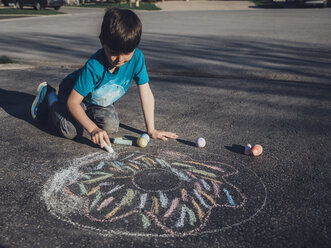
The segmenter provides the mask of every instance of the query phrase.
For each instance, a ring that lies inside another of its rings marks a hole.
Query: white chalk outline
[[[52,183],[55,178],[60,172],[64,172],[70,169],[77,169],[78,173],[78,168],[86,164],[91,163],[95,161],[107,158],[112,158],[109,154],[98,152],[80,158],[71,160],[72,165],[63,169],[48,180],[44,186],[42,197],[41,197],[45,202],[50,213],[58,219],[65,222],[69,223],[74,226],[82,229],[96,232],[96,233],[105,237],[110,237],[114,235],[124,236],[141,237],[158,237],[162,238],[173,237],[199,236],[204,234],[208,234],[215,233],[230,229],[234,227],[238,226],[251,220],[256,216],[263,210],[266,205],[268,193],[267,188],[262,179],[254,171],[250,169],[245,167],[239,163],[239,165],[250,171],[253,175],[257,177],[263,187],[265,195],[263,202],[260,208],[253,214],[247,218],[234,224],[217,229],[202,231],[197,232],[199,233],[187,233],[179,234],[181,233],[165,234],[139,233],[135,233],[124,231],[110,230],[106,230],[94,227],[84,225],[74,222],[65,216],[60,216],[52,209],[51,205],[48,200],[50,195],[48,192],[47,186],[52,184]],[[64,189],[60,187],[55,193],[56,193]],[[216,161],[209,161],[207,162],[219,163],[223,163]],[[209,153],[213,155],[218,156],[217,154]]]

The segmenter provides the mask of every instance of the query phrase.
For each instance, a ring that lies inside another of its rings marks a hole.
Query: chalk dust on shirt
[[[125,94],[125,90],[121,85],[113,84],[111,82],[108,84],[106,84],[95,90],[91,92],[93,101],[93,104],[101,106],[108,106],[116,101],[120,98]]]

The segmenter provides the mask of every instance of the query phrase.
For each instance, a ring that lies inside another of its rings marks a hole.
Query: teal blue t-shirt
[[[124,95],[129,88],[133,79],[138,85],[142,85],[150,81],[149,80],[143,54],[139,49],[136,49],[130,61],[129,61],[117,69],[114,73],[110,73],[109,68],[109,63],[107,59],[103,48],[94,53],[83,67],[68,75],[60,84],[59,95],[64,92],[67,92],[73,88],[84,97],[83,101],[87,106],[96,105],[105,107],[112,104]]]

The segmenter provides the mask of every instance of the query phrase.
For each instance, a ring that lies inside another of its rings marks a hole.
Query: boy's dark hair
[[[136,48],[137,48],[140,42],[142,30],[142,25],[140,20],[136,14],[130,10],[116,8],[112,8],[107,10],[104,16],[100,34],[99,38],[102,45],[107,45],[110,50],[116,54],[127,54],[132,52]]]

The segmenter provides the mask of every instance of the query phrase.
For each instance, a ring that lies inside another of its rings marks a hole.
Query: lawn
[[[252,0],[252,2],[254,2],[257,7],[264,8],[283,8],[285,4],[285,0],[284,2],[275,2],[272,0]]]
[[[119,3],[121,4],[115,3],[88,3],[77,6],[78,7],[100,8],[110,8],[114,7],[127,9],[142,10],[161,10],[161,8],[158,8],[154,3],[144,2],[140,2],[138,7],[137,8],[135,3],[133,3],[131,4],[131,8],[129,3]]]
[[[0,64],[6,64],[13,63],[17,63],[17,62],[10,58],[11,57],[5,56],[0,56]]]

